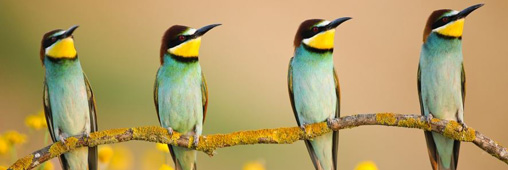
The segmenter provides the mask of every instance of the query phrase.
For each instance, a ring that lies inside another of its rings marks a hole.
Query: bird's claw
[[[88,138],[90,138],[90,132],[85,132],[87,131],[83,132],[82,136]]]
[[[306,129],[305,124],[303,124],[299,126],[302,131],[305,132],[306,132]]]
[[[434,117],[432,114],[428,114],[426,117],[426,121],[430,124],[432,120]]]
[[[462,131],[466,130],[468,127],[465,122],[459,120],[458,122],[462,127]]]
[[[168,133],[171,137],[173,135],[173,131],[174,131],[171,127],[167,127],[169,128],[166,128],[168,132]]]
[[[195,134],[193,137],[193,143],[194,147],[197,147],[199,143],[199,135]]]
[[[330,127],[331,127],[331,126],[333,122],[333,118],[327,118],[326,122],[327,120],[327,126]]]
[[[61,133],[58,138],[59,138],[60,142],[64,145],[66,145],[66,140],[68,137],[68,135],[64,133]]]

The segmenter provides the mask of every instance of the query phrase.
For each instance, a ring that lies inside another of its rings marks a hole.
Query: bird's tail
[[[333,160],[334,156],[332,156],[332,148],[333,148],[332,144],[333,140],[332,141],[333,136],[332,133],[330,133],[315,138],[311,141],[307,140],[305,142],[310,156],[316,170],[335,170],[336,168],[334,165]]]
[[[196,161],[197,155],[197,151],[191,149],[175,146],[168,145],[173,160],[175,165],[175,169],[178,170],[197,170]]]
[[[428,150],[431,163],[433,170],[457,170],[459,152],[460,148],[460,142],[452,139],[447,138],[443,135],[431,132],[425,132],[425,136],[427,141]]]

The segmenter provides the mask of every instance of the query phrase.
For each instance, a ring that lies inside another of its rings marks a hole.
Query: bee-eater
[[[333,62],[333,55],[335,28],[342,23],[350,19],[349,17],[343,17],[330,22],[322,19],[313,19],[307,20],[302,23],[297,31],[294,41],[294,57],[291,58],[288,73],[288,87],[292,106],[295,117],[299,126],[304,128],[304,125],[331,120],[331,119],[340,117],[340,92],[338,79]],[[306,140],[305,143],[315,168],[321,170],[335,170],[337,166],[338,131],[324,135],[311,140]]]
[[[446,9],[436,10],[429,17],[424,30],[422,50],[421,50],[417,80],[421,111],[422,115],[426,116],[429,120],[434,117],[441,119],[452,120],[457,121],[466,127],[463,116],[465,93],[465,76],[462,51],[462,38],[464,22],[466,16],[484,4],[479,4],[467,8],[461,11]],[[424,132],[431,164],[434,170],[440,170],[449,169],[454,170],[457,168],[460,145],[460,142],[446,137],[440,134],[432,132]]]
[[[194,145],[198,144],[199,137],[202,133],[203,125],[206,115],[208,100],[208,93],[206,81],[198,61],[199,51],[202,36],[207,32],[220,24],[213,24],[198,29],[194,29],[186,26],[176,25],[169,28],[164,34],[160,51],[160,58],[161,64],[156,76],[154,91],[154,99],[159,121],[162,127],[166,128],[171,135],[174,130],[182,134],[194,137]],[[173,161],[177,170],[195,170],[197,152],[188,148],[178,147],[168,145]]]
[[[44,35],[41,43],[40,58],[45,69],[45,76],[43,97],[43,101],[46,119],[51,137],[54,142],[60,141],[65,142],[66,138],[70,136],[79,135],[89,136],[90,133],[97,131],[97,125],[95,103],[94,95],[87,78],[82,70],[80,62],[76,51],[72,34],[78,26],[73,26],[67,30],[58,29],[49,32]],[[62,168],[63,170],[97,170],[97,147],[91,147],[89,148],[79,148],[59,156]]]

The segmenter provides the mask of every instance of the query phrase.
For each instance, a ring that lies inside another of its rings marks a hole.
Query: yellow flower
[[[376,170],[378,169],[376,165],[373,161],[364,161],[360,162],[356,167],[355,170]]]
[[[105,164],[109,164],[114,154],[113,148],[111,146],[107,145],[100,145],[98,149],[98,161],[101,163]]]
[[[166,153],[169,153],[169,149],[167,145],[168,144],[165,144],[157,143],[156,146],[157,149]]]
[[[170,166],[165,164],[161,164],[163,165],[158,169],[161,170],[175,170]]]
[[[16,131],[12,130],[4,133],[3,136],[10,144],[22,144],[26,142],[26,140],[27,136]]]
[[[25,118],[25,125],[32,129],[37,130],[39,130],[47,127],[47,123],[45,119],[44,111],[38,112],[40,113],[30,115]]]
[[[247,162],[243,167],[243,170],[265,170],[265,168],[264,163],[263,163],[260,161],[249,161],[251,162]]]
[[[8,141],[4,138],[0,136],[0,155],[6,154],[9,150],[10,146],[9,148],[9,144]]]
[[[52,162],[50,161],[47,162],[42,165],[43,167],[44,168],[40,170],[54,170],[54,166]]]
[[[142,155],[138,156],[141,158],[141,168],[138,169],[157,170],[162,164],[166,163],[168,158],[171,159],[169,156],[169,154],[164,153],[165,156],[161,155],[161,152],[159,151],[154,147],[153,149],[148,149],[143,152]]]
[[[116,145],[113,147],[113,151],[114,153],[111,159],[108,170],[109,169],[112,170],[123,170],[132,169],[132,164],[134,160],[133,159],[133,155],[131,151],[126,147],[122,145]]]
[[[6,170],[7,168],[8,167],[0,166],[0,170]]]

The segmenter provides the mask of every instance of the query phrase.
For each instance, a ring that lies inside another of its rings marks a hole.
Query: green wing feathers
[[[95,97],[92,90],[89,82],[86,76],[87,75],[83,75],[86,86],[87,95],[88,99],[90,115],[89,115],[91,130],[91,132],[95,132],[98,131],[97,121],[96,110],[96,104]],[[97,170],[98,168],[97,162],[98,160],[98,152],[97,147],[90,147],[88,150],[88,158],[89,170]]]

